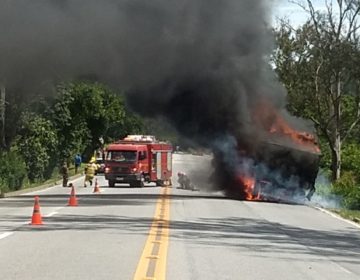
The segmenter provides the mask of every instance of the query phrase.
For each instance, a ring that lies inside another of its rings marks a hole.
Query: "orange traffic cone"
[[[77,198],[75,194],[75,189],[73,185],[72,186],[70,197],[68,202],[68,206],[78,206]]]
[[[94,188],[93,193],[101,193],[98,183],[98,181],[99,180],[95,179],[95,184]]]
[[[42,225],[42,218],[40,212],[39,197],[37,196],[35,196],[35,200],[34,205],[32,219],[30,225]]]

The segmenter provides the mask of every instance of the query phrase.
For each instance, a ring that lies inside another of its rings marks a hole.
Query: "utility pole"
[[[6,93],[5,86],[2,84],[0,84],[0,148],[4,149],[6,148],[5,135],[5,111],[6,97]]]

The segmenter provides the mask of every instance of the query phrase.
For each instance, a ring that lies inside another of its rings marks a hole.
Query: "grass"
[[[360,210],[355,210],[338,209],[334,210],[331,210],[335,213],[346,219],[347,219],[360,224]]]
[[[334,213],[346,219],[357,223],[360,224],[360,210],[350,210],[342,208],[340,209],[326,208],[329,210]],[[331,191],[331,186],[327,183],[323,184],[317,184],[316,187],[316,193],[320,196],[327,200],[331,201],[331,198],[335,196],[336,197]]]
[[[24,184],[24,186],[20,189],[25,189],[34,188],[43,185],[55,183],[61,183],[62,177],[59,173],[58,170],[56,170],[51,178],[48,179],[43,181],[36,181],[38,182]],[[69,171],[69,177],[76,175],[74,166],[70,166]],[[82,166],[78,168],[78,170],[77,174],[82,174],[84,171],[85,165],[82,165]]]
[[[55,169],[53,173],[52,177],[46,180],[40,180],[36,182],[30,183],[29,181],[25,182],[21,188],[16,190],[12,190],[6,189],[0,187],[0,198],[7,196],[5,195],[11,193],[16,192],[20,192],[23,190],[27,190],[38,187],[46,185],[50,185],[61,184],[62,182],[62,177],[57,169]],[[69,177],[76,175],[74,166],[70,166],[69,171]],[[82,174],[84,173],[84,169],[86,165],[85,164],[78,168],[78,170],[77,174]]]

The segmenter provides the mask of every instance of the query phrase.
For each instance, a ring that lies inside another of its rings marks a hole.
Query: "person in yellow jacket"
[[[96,172],[97,168],[97,166],[95,162],[95,158],[92,158],[85,168],[85,174],[84,187],[88,187],[86,185],[87,180],[88,182],[89,180],[90,186],[92,186],[92,182]]]

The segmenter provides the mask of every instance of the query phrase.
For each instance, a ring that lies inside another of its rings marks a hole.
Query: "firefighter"
[[[178,172],[178,178],[179,188],[183,189],[184,187],[183,180],[183,176],[182,172]]]
[[[178,172],[178,182],[180,186],[181,189],[191,190],[192,188],[189,177],[184,173],[182,172]]]
[[[60,169],[60,172],[62,176],[62,183],[63,187],[67,187],[68,177],[68,168],[66,163],[65,161]]]
[[[96,161],[94,157],[90,159],[90,161],[85,168],[85,174],[84,187],[87,187],[86,182],[89,181],[91,187],[92,185],[93,179],[95,175],[97,168]]]

